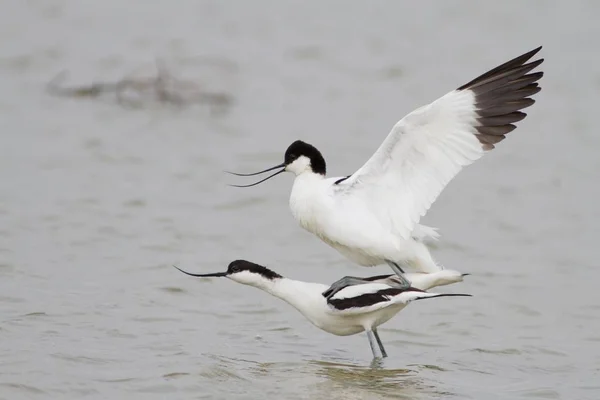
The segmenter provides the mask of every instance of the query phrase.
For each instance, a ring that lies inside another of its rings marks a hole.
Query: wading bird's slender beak
[[[223,277],[227,275],[227,272],[223,272],[204,274],[195,274],[187,272],[181,269],[176,266],[172,266],[177,269],[183,273],[191,276],[198,277]]]
[[[461,276],[463,277],[472,275],[469,273],[463,273]]]
[[[270,171],[280,168],[282,168],[281,170],[259,181],[252,184],[244,185],[230,185],[228,186],[239,187],[249,187],[257,185],[281,173],[285,171],[285,163],[283,163],[273,167],[254,173],[247,174],[243,174],[226,171],[227,173],[238,176],[253,176],[261,174]]]
[[[224,171],[227,173],[238,176],[252,176],[259,175],[263,173],[271,171],[276,169],[279,168],[285,167],[285,163],[283,163],[272,167],[258,172],[246,174],[237,173],[228,171]]]

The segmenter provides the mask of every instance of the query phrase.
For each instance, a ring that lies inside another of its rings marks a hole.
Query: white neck
[[[295,176],[294,184],[301,183],[308,184],[321,181],[326,178],[323,174],[318,174],[314,172],[310,169],[307,170]]]
[[[314,324],[318,326],[319,312],[325,304],[325,298],[320,294],[328,287],[325,285],[298,281],[282,277],[271,280],[267,279],[261,279],[251,283],[250,284],[286,302],[295,308],[309,320]]]
[[[310,232],[317,232],[324,216],[320,214],[325,208],[323,202],[327,202],[329,199],[323,187],[324,176],[310,171],[297,175],[294,181],[290,195],[289,203],[292,214],[302,227]]]
[[[259,288],[274,296],[283,300],[300,311],[303,307],[303,300],[307,293],[307,289],[304,284],[306,283],[286,278],[278,278],[273,280],[264,280],[264,283],[260,286],[256,286]]]

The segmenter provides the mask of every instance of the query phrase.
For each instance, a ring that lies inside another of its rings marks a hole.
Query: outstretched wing
[[[376,152],[357,172],[337,185],[336,198],[362,202],[379,221],[397,234],[408,239],[421,217],[425,214],[447,184],[465,167],[481,157],[517,126],[513,124],[525,118],[527,114],[518,111],[534,104],[531,96],[542,90],[536,82],[543,76],[543,72],[529,73],[542,63],[543,59],[527,63],[541,48],[540,47],[491,70],[431,103],[412,112],[397,123]]]

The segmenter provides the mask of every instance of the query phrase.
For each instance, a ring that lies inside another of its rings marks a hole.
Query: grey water
[[[600,88],[600,3],[589,1],[554,2],[236,1],[3,1],[0,23],[0,399],[192,398],[203,399],[598,399],[600,395],[600,313],[598,240],[600,143],[597,120]],[[171,268],[173,264],[194,272],[222,272],[233,259],[242,258],[265,264],[289,278],[329,283],[344,275],[386,273],[386,267],[358,269],[295,223],[287,205],[292,177],[286,174],[256,187],[238,190],[226,184],[249,182],[223,173],[224,169],[249,173],[281,162],[285,148],[296,138],[315,144],[325,154],[331,176],[346,176],[362,166],[398,119],[493,67],[542,44],[542,89],[524,121],[492,152],[457,176],[435,203],[423,222],[439,228],[442,237],[433,250],[435,258],[448,268],[473,273],[465,282],[439,291],[472,293],[473,299],[449,298],[412,305],[379,330],[391,357],[373,366],[366,336],[335,337],[318,330],[286,304],[255,289],[223,279],[193,279]],[[156,56],[165,60],[178,74],[208,90],[227,92],[234,100],[226,112],[213,113],[205,104],[176,107],[155,102],[126,108],[109,96],[95,99],[54,97],[44,91],[47,81],[64,69],[71,84],[117,80],[139,67],[152,71]]]

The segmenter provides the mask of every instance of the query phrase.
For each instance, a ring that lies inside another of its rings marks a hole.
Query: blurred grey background
[[[591,1],[552,2],[240,1],[0,1],[0,399],[58,398],[339,399],[436,398],[485,399],[597,399],[600,395],[600,322],[598,252],[598,93],[600,89],[599,3]],[[243,258],[267,265],[291,278],[328,283],[342,276],[387,272],[386,267],[361,270],[295,224],[287,203],[293,177],[285,175],[254,188],[237,190],[226,184],[247,182],[222,173],[226,169],[249,173],[281,162],[286,146],[300,138],[323,150],[331,175],[348,175],[363,165],[398,119],[493,67],[542,44],[542,88],[527,118],[491,153],[461,173],[442,194],[424,220],[443,234],[433,253],[444,266],[473,274],[466,282],[440,290],[472,293],[473,299],[433,301],[412,305],[379,330],[391,356],[378,368],[370,368],[371,352],[363,335],[339,338],[317,330],[286,304],[259,291],[224,280],[195,280],[172,269],[173,263],[195,272],[222,271],[232,259]],[[52,96],[45,85],[64,69],[70,85],[117,81],[140,69],[152,75],[156,58],[162,58],[172,73],[206,91],[226,94],[233,102],[218,113],[208,104],[175,105],[152,101],[126,108],[110,95],[96,98]]]

